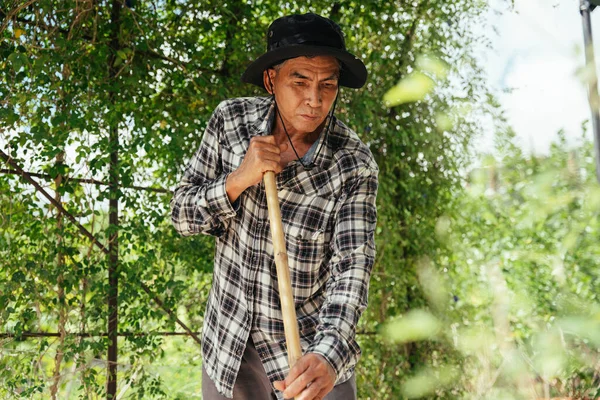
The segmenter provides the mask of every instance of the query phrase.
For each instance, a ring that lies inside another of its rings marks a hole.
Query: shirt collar
[[[254,130],[256,135],[263,136],[270,135],[273,125],[275,113],[275,104],[272,97],[264,97],[265,102],[258,107],[257,106],[256,118],[252,126]]]

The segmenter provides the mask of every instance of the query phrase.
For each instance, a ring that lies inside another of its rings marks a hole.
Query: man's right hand
[[[226,191],[229,199],[232,203],[238,198],[241,193],[249,187],[255,185],[261,181],[265,172],[270,171],[278,173],[282,170],[280,154],[288,148],[287,143],[277,144],[273,135],[252,137],[246,154],[240,166],[226,178]]]

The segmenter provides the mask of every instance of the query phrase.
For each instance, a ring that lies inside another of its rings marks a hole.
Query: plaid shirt
[[[270,134],[274,116],[272,98],[240,98],[223,101],[211,116],[199,149],[191,160],[171,201],[172,219],[175,228],[181,235],[208,234],[216,237],[214,274],[204,319],[202,352],[206,371],[222,394],[232,398],[234,385],[246,343],[251,335],[270,381],[283,380],[289,371],[265,192],[263,183],[247,188],[232,205],[225,191],[226,176],[239,167],[253,136]],[[355,340],[355,329],[359,318],[366,307],[370,275],[375,257],[374,234],[376,219],[377,166],[367,146],[361,142],[355,133],[336,119],[312,169],[306,172],[298,161],[292,161],[276,177],[291,278],[303,353],[311,352],[321,354],[335,368],[338,384],[350,379],[361,350]],[[314,157],[314,149],[325,139],[323,133],[306,156]]]

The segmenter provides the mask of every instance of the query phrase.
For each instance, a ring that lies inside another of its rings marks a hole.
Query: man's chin
[[[299,132],[304,133],[310,133],[314,132],[319,129],[319,127],[323,124],[324,120],[325,119],[319,119],[321,120],[313,121],[301,121],[296,124],[295,124],[294,128]]]

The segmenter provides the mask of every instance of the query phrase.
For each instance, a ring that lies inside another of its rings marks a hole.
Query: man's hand
[[[297,400],[321,400],[333,389],[337,377],[334,370],[324,357],[319,354],[313,353],[307,353],[301,358],[296,363],[284,381],[275,381],[274,385],[276,389],[283,392],[284,398],[289,399],[294,398]]]
[[[280,153],[286,149],[288,145],[284,142],[278,146],[273,135],[252,137],[246,154],[240,166],[227,177],[226,186],[226,191],[230,201],[234,202],[245,189],[258,183],[262,180],[263,174],[267,171],[281,172],[282,168],[280,164]]]

